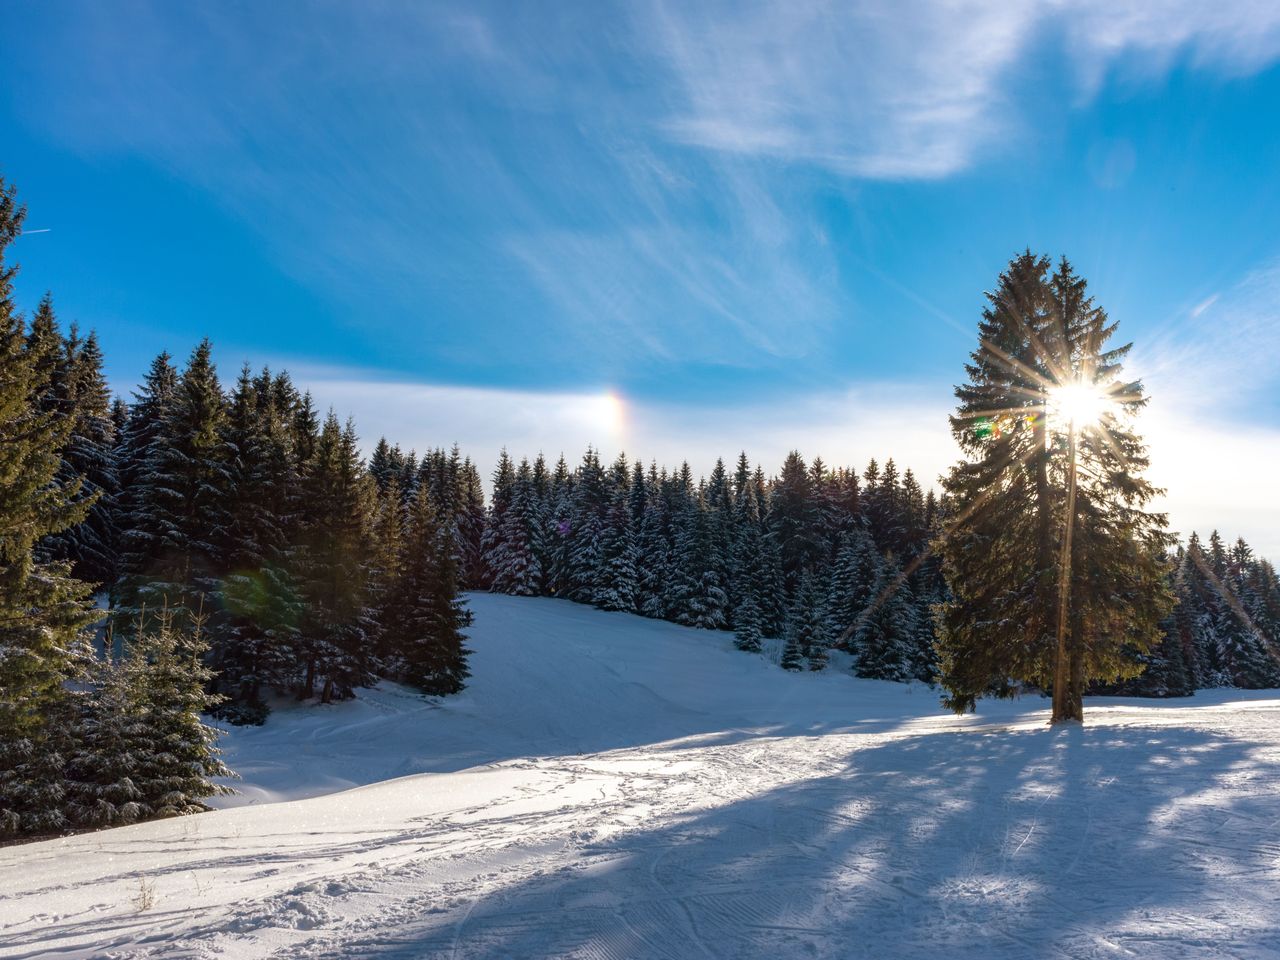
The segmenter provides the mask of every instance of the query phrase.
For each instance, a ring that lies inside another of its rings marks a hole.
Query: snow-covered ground
[[[263,728],[234,730],[225,745],[244,792],[216,813],[0,850],[0,957],[869,957],[1280,957],[1280,701],[1275,693],[1221,692],[1178,702],[1091,700],[1085,729],[1046,730],[1044,700],[984,705],[976,718],[941,714],[935,692],[829,674],[795,676],[732,649],[728,637],[547,600],[473,596],[473,682],[463,695],[435,704],[389,684],[348,705],[281,708]]]

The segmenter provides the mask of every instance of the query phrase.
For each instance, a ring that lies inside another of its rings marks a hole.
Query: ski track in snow
[[[264,727],[234,730],[225,743],[243,793],[215,813],[0,849],[0,957],[594,958],[886,957],[1273,958],[1280,952],[1280,704],[1276,692],[1216,691],[1177,701],[1091,700],[1085,728],[1049,731],[1042,699],[983,705],[977,718],[940,713],[935,692],[829,673],[792,675],[732,649],[729,637],[548,600],[473,595],[473,684],[459,697],[430,702],[388,683],[347,705],[281,707]],[[144,883],[154,903],[138,910]]]

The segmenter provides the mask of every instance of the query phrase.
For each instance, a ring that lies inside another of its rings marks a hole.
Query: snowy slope
[[[453,771],[514,758],[596,752],[697,735],[785,734],[861,728],[872,722],[898,723],[936,710],[938,694],[926,686],[858,681],[841,674],[789,676],[764,660],[735,651],[730,634],[701,631],[553,599],[512,598],[481,593],[468,596],[477,621],[472,632],[471,681],[460,696],[428,701],[395,683],[360,693],[359,702],[323,707],[280,702],[264,727],[235,729],[224,745],[228,764],[243,777],[229,805],[265,800],[296,799],[415,773]]]
[[[475,596],[473,683],[463,695],[434,705],[389,685],[353,704],[283,709],[262,728],[233,732],[230,759],[246,776],[234,810],[0,850],[0,957],[935,957],[1275,957],[1280,953],[1280,703],[1275,694],[1226,691],[1177,702],[1096,701],[1085,729],[1049,732],[1040,700],[990,706],[976,719],[940,714],[934,692],[831,675],[791,675],[731,649],[726,637],[547,600]]]

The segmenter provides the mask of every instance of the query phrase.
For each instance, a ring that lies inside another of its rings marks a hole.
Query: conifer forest
[[[228,789],[212,779],[228,774],[202,713],[232,724],[261,724],[277,697],[335,703],[389,677],[435,697],[457,693],[469,678],[465,590],[552,597],[706,630],[731,631],[738,651],[771,657],[783,671],[822,671],[837,650],[857,677],[945,686],[963,711],[976,696],[1017,692],[1016,667],[993,654],[976,686],[971,675],[984,655],[955,648],[953,620],[965,619],[946,575],[968,577],[954,503],[965,497],[966,468],[959,467],[940,495],[892,458],[834,467],[794,451],[777,467],[753,463],[745,451],[703,476],[621,455],[607,463],[590,447],[578,461],[500,454],[488,497],[474,462],[455,446],[415,452],[381,437],[364,456],[357,427],[295,387],[288,372],[243,367],[229,383],[221,379],[206,339],[180,364],[161,352],[128,399],[111,395],[96,335],[60,324],[50,295],[24,315],[8,288],[17,265],[3,273],[5,521],[3,708],[2,825],[12,835],[109,825],[203,809],[201,799]],[[1093,674],[1093,692],[1172,698],[1215,687],[1280,687],[1280,585],[1272,563],[1216,532],[1160,541],[1149,589],[1169,595],[1149,635],[1118,646]],[[1047,283],[1047,260],[1015,258],[1002,284]],[[17,235],[25,211],[7,186],[0,214],[5,239]],[[1008,327],[997,308],[987,313],[988,338]],[[1064,262],[1051,283],[1083,286]],[[963,417],[956,428],[961,437],[990,429]],[[976,642],[997,651],[990,624]]]
[[[939,0],[373,1],[10,0],[0,4],[0,913],[0,960],[1275,960],[1280,957],[1280,207],[1280,2]]]

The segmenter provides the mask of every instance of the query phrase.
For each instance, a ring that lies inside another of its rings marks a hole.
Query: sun
[[[1082,428],[1097,425],[1113,408],[1113,402],[1108,392],[1095,384],[1084,382],[1075,382],[1052,387],[1048,391],[1048,410],[1050,418]]]

